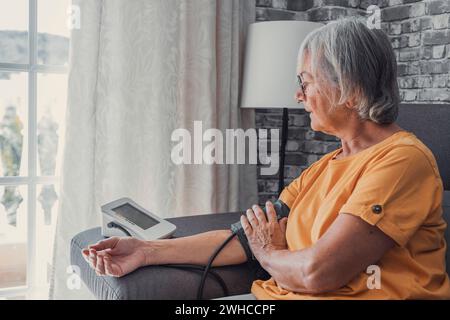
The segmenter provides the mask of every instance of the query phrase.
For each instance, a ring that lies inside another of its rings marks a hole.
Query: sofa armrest
[[[196,299],[197,290],[201,276],[201,272],[193,270],[159,266],[149,266],[141,268],[127,275],[120,278],[105,276],[97,276],[94,270],[90,268],[82,256],[81,249],[100,240],[104,239],[101,234],[101,228],[94,228],[80,233],[73,238],[71,244],[71,264],[78,267],[81,279],[95,296],[99,299],[133,300],[138,299]],[[182,237],[212,230],[229,229],[231,224],[239,220],[240,212],[202,215],[167,219],[178,227],[173,237]],[[267,274],[258,266],[251,266],[248,262],[244,264],[211,268],[214,272],[220,276],[226,284],[230,295],[249,293],[252,282],[257,278],[266,278]],[[203,299],[210,299],[224,296],[224,292],[218,281],[210,275],[205,283]]]

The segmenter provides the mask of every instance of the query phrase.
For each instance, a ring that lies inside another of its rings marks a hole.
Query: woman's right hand
[[[133,271],[140,267],[145,265],[145,254],[144,252],[145,242],[131,237],[112,237],[101,241],[82,250],[83,256],[92,268],[96,270],[97,275],[106,275],[116,277],[120,277]]]

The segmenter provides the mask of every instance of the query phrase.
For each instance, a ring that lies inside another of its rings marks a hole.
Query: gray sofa
[[[195,299],[198,285],[201,275],[199,271],[160,266],[152,266],[141,268],[132,273],[121,278],[99,276],[87,265],[81,254],[81,249],[102,239],[99,228],[94,228],[80,233],[73,238],[71,244],[71,264],[79,266],[81,279],[98,299]],[[443,204],[446,221],[450,222],[450,105],[401,105],[398,123],[404,128],[415,133],[433,152],[437,160],[443,182],[445,191]],[[232,223],[238,221],[242,212],[234,212],[168,219],[178,227],[174,237],[181,237],[215,229],[228,229]],[[228,294],[233,295],[248,293],[253,280],[267,278],[268,274],[258,265],[245,264],[213,268],[213,271],[223,279],[229,290]],[[224,296],[224,290],[212,275],[206,282],[203,298],[208,299]],[[447,272],[450,272],[450,253],[447,249]],[[449,233],[447,229],[446,238],[449,244]]]

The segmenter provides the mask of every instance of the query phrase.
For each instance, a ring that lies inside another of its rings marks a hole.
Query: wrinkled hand
[[[247,210],[246,215],[241,216],[241,223],[243,227],[252,251],[255,256],[258,260],[267,250],[282,250],[287,249],[286,232],[287,218],[284,218],[279,221],[277,221],[276,211],[272,203],[268,201],[266,204],[267,217],[259,206],[255,205],[250,209]]]
[[[113,237],[103,240],[82,250],[82,255],[92,268],[96,271],[97,275],[106,275],[116,277],[120,277],[131,272],[144,265],[145,257],[142,247],[144,246],[144,242],[135,238],[127,237]]]

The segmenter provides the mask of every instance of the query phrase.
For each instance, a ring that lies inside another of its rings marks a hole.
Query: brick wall
[[[326,23],[342,17],[358,15],[366,15],[366,9],[371,5],[377,5],[381,10],[381,27],[390,37],[398,62],[398,80],[402,102],[411,103],[450,103],[450,0],[428,0],[424,1],[406,0],[257,0],[256,17],[257,21],[294,20],[316,21]],[[302,171],[325,154],[340,147],[339,139],[311,130],[308,116],[303,110],[290,110],[288,142],[286,149],[285,186],[300,175]],[[264,176],[258,175],[259,202],[263,204],[267,199],[276,199],[278,184],[277,176]],[[256,110],[256,128],[281,128],[281,111],[273,110]]]

